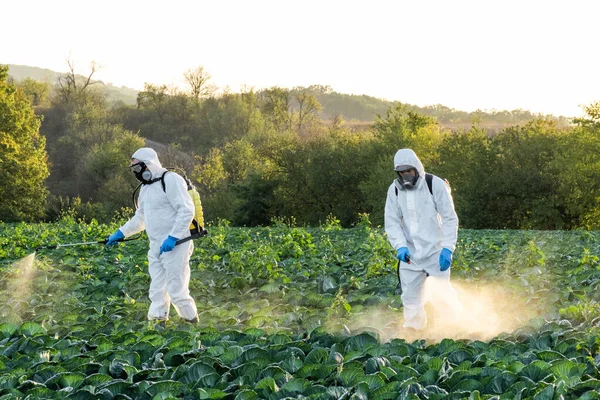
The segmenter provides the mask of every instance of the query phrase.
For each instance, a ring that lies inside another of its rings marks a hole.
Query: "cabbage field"
[[[428,304],[429,328],[420,334],[402,329],[402,304],[396,292],[396,260],[381,228],[371,227],[366,218],[353,229],[341,229],[335,218],[318,228],[298,228],[279,222],[264,228],[233,228],[224,223],[208,228],[209,235],[195,241],[190,289],[198,307],[200,323],[194,326],[179,319],[174,311],[164,327],[145,320],[148,307],[147,241],[145,237],[109,248],[100,244],[33,250],[43,246],[103,240],[118,226],[80,223],[67,218],[56,224],[0,224],[0,399],[502,399],[600,399],[600,264],[600,233],[580,231],[521,231],[461,230],[452,268],[452,280],[466,309],[459,321],[449,321]]]

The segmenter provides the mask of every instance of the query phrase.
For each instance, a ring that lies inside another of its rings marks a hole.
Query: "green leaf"
[[[82,385],[87,386],[100,386],[105,383],[113,380],[114,379],[110,376],[102,373],[96,373],[86,377],[82,383]]]
[[[244,389],[239,392],[238,393],[234,399],[235,400],[254,400],[259,398],[256,392],[252,390],[248,389]]]
[[[288,335],[282,334],[274,334],[269,337],[269,341],[271,344],[280,345],[284,345],[289,343],[293,341],[292,340]]]
[[[536,355],[539,359],[547,362],[551,362],[555,360],[565,359],[566,357],[562,354],[558,352],[551,350],[544,350],[536,353]]]
[[[57,374],[61,372],[67,372],[65,369],[57,365],[52,365],[48,366],[43,366],[38,370],[34,374],[32,379],[38,382],[43,383]]]
[[[269,283],[260,287],[259,289],[261,292],[270,293],[277,293],[281,292],[280,285],[281,284],[275,283]]]
[[[1,324],[0,325],[0,334],[1,334],[6,338],[10,338],[19,328],[19,326],[11,323],[3,323]]]
[[[329,357],[329,350],[324,348],[315,348],[306,356],[304,360],[304,364],[322,364],[328,361]]]
[[[282,385],[281,389],[292,393],[303,393],[307,388],[311,386],[311,383],[304,379],[294,378]]]
[[[214,389],[208,388],[206,389],[197,389],[193,391],[193,395],[195,399],[200,399],[204,400],[209,399],[222,399],[227,397],[231,395],[219,389]]]
[[[46,388],[46,385],[43,384],[32,380],[24,380],[17,388],[20,392],[27,393],[31,391],[36,388]]]
[[[472,391],[479,390],[479,391],[483,390],[483,384],[479,380],[471,379],[466,379],[461,381],[452,387],[452,392],[459,391],[466,391],[470,392]]]
[[[529,344],[530,349],[545,350],[550,350],[553,342],[552,337],[549,335],[542,335]]]
[[[231,346],[226,348],[224,353],[223,354],[220,358],[225,364],[232,365],[235,360],[244,352],[243,348],[239,346]]]
[[[364,332],[358,335],[352,337],[347,340],[345,348],[346,352],[357,351],[365,351],[373,346],[378,345],[378,340],[372,334]]]
[[[578,399],[579,400],[595,400],[600,399],[600,392],[596,390],[591,390],[582,394]]]
[[[262,359],[270,360],[270,356],[268,352],[265,350],[259,347],[253,347],[246,350],[239,357],[242,362],[254,361]]]
[[[436,383],[439,377],[439,375],[438,370],[434,369],[429,369],[423,374],[421,376],[418,381],[420,384],[427,385],[432,385]]]
[[[368,359],[365,363],[365,371],[367,374],[371,374],[376,372],[380,370],[380,368],[386,366],[390,366],[390,362],[387,358],[378,356],[379,357],[373,357]]]
[[[126,381],[122,380],[114,380],[112,381],[107,383],[100,386],[98,387],[101,389],[105,389],[109,391],[112,395],[113,396],[124,393],[125,392],[132,386],[132,384]],[[156,392],[152,394],[155,396]]]
[[[221,378],[221,376],[217,373],[209,373],[211,374],[204,375],[197,383],[197,385],[200,385],[206,388],[206,387],[211,388],[217,385],[217,384]]]
[[[40,334],[44,334],[46,333],[46,329],[42,326],[39,324],[32,322],[26,322],[21,325],[21,326],[19,330],[22,334],[29,337],[34,336]]]
[[[560,360],[553,362],[549,370],[553,373],[560,379],[565,381],[568,386],[572,386],[579,382],[581,377],[585,370],[586,366],[573,361],[567,360]]]
[[[345,398],[345,397],[349,392],[350,391],[346,388],[337,386],[339,387],[328,387],[326,391],[326,394],[331,398],[336,399],[340,399]]]
[[[84,382],[85,377],[86,376],[80,373],[62,372],[55,375],[44,383],[49,388],[55,390],[59,390],[66,387],[72,387],[76,389]]]
[[[469,395],[468,400],[480,400],[482,399],[479,391],[477,390],[475,390]]]
[[[472,361],[473,359],[473,354],[469,351],[464,349],[460,349],[460,350],[453,351],[448,357],[448,361],[453,364],[457,365],[467,360]]]
[[[124,367],[124,364],[120,361],[116,359],[113,359],[110,364],[109,367],[109,372],[112,377],[116,379],[126,379],[128,375]]]
[[[255,386],[255,389],[260,390],[266,389],[270,391],[272,393],[276,393],[279,389],[279,388],[276,383],[275,379],[274,379],[270,377],[266,377],[257,382]]]
[[[364,382],[368,384],[370,392],[371,391],[377,389],[385,385],[385,380],[378,374],[370,374],[372,375],[367,375],[362,378],[361,377],[361,382]]]
[[[344,368],[339,375],[339,379],[344,386],[350,387],[355,385],[355,384],[363,379],[365,375],[362,369],[356,368]]]
[[[599,390],[600,392],[600,380],[593,378],[589,379],[578,383],[572,387],[573,391],[580,393],[581,393],[587,390]]]
[[[332,294],[337,292],[337,288],[338,286],[334,278],[330,276],[325,276],[322,280],[322,291],[325,293],[332,293]]]
[[[302,378],[306,378],[311,377],[317,380],[324,380],[330,376],[337,368],[336,366],[332,365],[305,364],[296,374],[295,377]]]
[[[551,372],[547,363],[542,361],[535,361],[522,368],[518,375],[528,378],[534,382],[538,382],[546,378]]]
[[[170,390],[172,391],[167,391],[161,392],[152,397],[152,400],[176,400],[180,398],[181,396],[181,391],[177,390]],[[130,396],[127,397],[132,400],[134,400],[128,397]],[[121,396],[123,395],[118,395]]]
[[[501,394],[505,392],[512,384],[519,380],[519,378],[516,374],[507,371],[503,371],[503,372],[493,377],[485,389],[486,392],[491,393]]]
[[[71,393],[66,397],[73,400],[81,400],[100,399],[99,395],[95,395],[97,389],[93,386],[85,386]]]
[[[552,400],[554,397],[554,392],[555,386],[552,384],[548,384],[544,389],[540,390],[533,396],[533,400]]]
[[[163,392],[175,392],[182,393],[185,389],[185,385],[181,382],[169,380],[162,380],[164,381],[159,381],[153,384],[145,390],[146,392],[152,396],[156,395]]]
[[[183,383],[192,385],[196,383],[206,376],[210,374],[216,373],[215,369],[211,366],[204,363],[205,362],[198,361],[191,365],[187,371],[184,375],[180,380]]]
[[[280,365],[283,369],[292,374],[293,374],[297,371],[303,366],[303,362],[299,359],[292,356],[290,356],[283,360]]]

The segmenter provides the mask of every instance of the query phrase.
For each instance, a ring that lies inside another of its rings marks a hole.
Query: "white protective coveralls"
[[[191,240],[175,246],[172,251],[164,252],[159,255],[162,243],[169,235],[181,240],[190,235],[189,226],[194,217],[194,204],[188,192],[185,180],[179,175],[173,172],[169,172],[164,175],[165,191],[160,181],[142,185],[138,200],[138,207],[133,217],[119,229],[127,237],[146,229],[150,244],[148,253],[149,269],[151,280],[149,291],[151,303],[148,313],[148,319],[168,320],[170,304],[172,301],[178,314],[183,319],[191,320],[198,316],[196,305],[189,292],[190,269],[189,260],[193,250],[193,244]],[[156,152],[150,148],[140,148],[131,157],[144,162],[154,178],[160,178],[167,170],[161,166]]]
[[[454,253],[458,231],[458,218],[455,211],[449,186],[440,178],[433,175],[432,188],[433,195],[430,193],[425,179],[425,169],[413,149],[400,149],[394,157],[394,168],[403,165],[412,166],[418,171],[419,179],[412,190],[405,189],[397,179],[389,186],[385,208],[385,230],[389,241],[395,250],[405,246],[409,249],[410,257],[413,263],[400,262],[400,274],[405,322],[403,326],[419,330],[424,329],[427,323],[427,318],[424,307],[425,303],[423,290],[426,276],[435,277],[447,287],[446,292],[452,297],[447,299],[449,305],[459,304],[456,293],[450,285],[450,268],[445,271],[440,271],[439,257],[442,249],[447,248]]]

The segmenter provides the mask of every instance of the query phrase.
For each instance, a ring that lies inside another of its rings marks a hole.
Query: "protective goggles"
[[[136,173],[140,173],[146,167],[145,163],[141,162],[139,162],[135,164],[128,166]]]
[[[410,169],[396,170],[396,171],[398,175],[405,175],[409,174],[414,175],[413,170],[417,171],[413,168],[408,168]]]

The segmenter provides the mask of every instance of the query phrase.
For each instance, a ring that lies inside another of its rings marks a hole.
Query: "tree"
[[[263,99],[262,111],[269,121],[270,121],[277,131],[283,131],[291,128],[293,119],[292,117],[291,102],[291,95],[288,89],[273,87],[262,91],[261,96]]]
[[[318,113],[322,110],[322,106],[314,95],[310,93],[306,90],[296,92],[295,97],[298,104],[297,123],[297,128],[300,133],[303,129],[318,120]]]
[[[17,86],[18,90],[24,93],[34,107],[45,105],[49,101],[50,93],[50,84],[46,82],[42,82],[34,80],[30,78],[27,78],[19,82]]]
[[[0,220],[7,221],[33,220],[43,215],[47,191],[43,184],[48,174],[47,156],[45,148],[45,139],[39,135],[40,120],[35,115],[28,100],[24,94],[18,91],[14,85],[8,83],[8,66],[0,66],[0,193]]]
[[[44,110],[44,122],[41,133],[47,138],[52,163],[58,160],[63,160],[68,154],[56,154],[53,150],[53,146],[58,139],[68,133],[70,128],[73,124],[84,125],[91,121],[107,117],[105,95],[98,86],[94,86],[92,78],[97,69],[96,63],[92,63],[88,76],[84,77],[75,73],[73,61],[67,60],[69,71],[66,75],[60,77],[51,95],[51,108]]]
[[[56,90],[58,96],[62,103],[67,105],[75,103],[81,106],[87,101],[93,84],[96,83],[91,79],[99,67],[93,61],[90,66],[90,72],[87,77],[83,77],[76,74],[74,62],[69,59],[67,62],[69,68],[69,72],[65,75],[59,78]]]
[[[404,105],[398,105],[389,109],[384,117],[377,115],[373,130],[375,139],[364,157],[369,161],[369,167],[365,177],[360,184],[360,190],[372,213],[371,221],[376,224],[383,223],[383,215],[385,200],[385,192],[396,176],[393,170],[393,162],[394,156],[398,149],[405,148],[413,149],[422,162],[426,171],[432,171],[439,163],[439,146],[446,134],[433,118],[410,110]]]
[[[157,86],[149,83],[145,83],[143,91],[138,94],[137,103],[138,109],[146,107],[153,110],[157,116],[160,124],[163,124],[164,117],[166,112],[166,105],[168,98],[167,90],[168,90],[166,85]]]
[[[600,230],[600,184],[598,180],[598,172],[600,168],[600,159],[598,155],[600,151],[600,102],[596,102],[584,107],[587,116],[574,120],[578,125],[569,131],[569,135],[563,135],[557,145],[558,149],[556,157],[553,162],[552,169],[555,179],[555,189],[563,203],[568,220],[567,228],[583,228],[593,230]]]
[[[131,193],[138,183],[133,177],[133,175],[127,165],[132,154],[138,149],[144,146],[144,140],[135,133],[123,130],[120,126],[112,126],[115,133],[114,137],[109,140],[93,144],[82,160],[81,167],[78,171],[78,177],[81,182],[80,197],[84,200],[89,200],[101,203],[115,211],[122,207],[133,207]]]
[[[211,76],[201,65],[193,70],[189,68],[184,74],[185,81],[187,82],[190,87],[191,94],[193,98],[198,99],[210,96],[215,90],[214,86],[206,84],[211,78]]]
[[[584,128],[591,128],[600,129],[600,101],[597,101],[582,107],[586,114],[586,117],[578,118],[574,118],[573,122]]]

